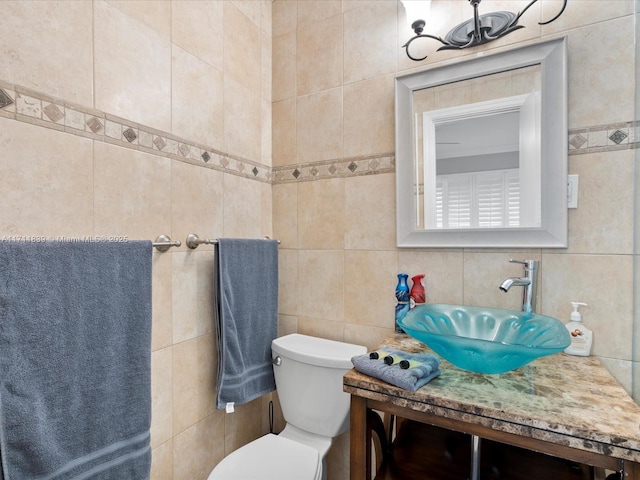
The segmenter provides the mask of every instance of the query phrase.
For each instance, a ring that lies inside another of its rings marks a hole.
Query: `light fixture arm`
[[[517,24],[519,20],[526,11],[539,0],[532,0],[523,10],[516,14],[504,11],[494,12],[481,15],[479,11],[480,0],[468,0],[474,11],[474,17],[456,26],[444,38],[423,33],[426,22],[422,19],[414,21],[412,25],[415,35],[402,46],[406,51],[407,56],[414,61],[422,61],[429,56],[415,57],[408,52],[410,44],[419,38],[429,38],[439,41],[443,45],[437,50],[458,50],[477,46],[495,40],[525,26]],[[560,11],[548,21],[538,22],[539,25],[547,25],[559,18],[565,11],[568,0],[564,0]]]

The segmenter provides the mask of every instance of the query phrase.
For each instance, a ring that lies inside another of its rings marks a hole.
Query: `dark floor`
[[[471,448],[471,439],[469,435],[405,420],[400,427],[390,455],[386,459],[375,480],[468,480],[470,476]],[[481,465],[480,476],[481,480],[592,480],[590,467],[554,457],[483,439],[481,443]]]

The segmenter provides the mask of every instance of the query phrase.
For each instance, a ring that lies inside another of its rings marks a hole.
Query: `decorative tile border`
[[[16,86],[0,82],[0,116],[116,145],[202,166],[267,183],[271,182],[272,173],[271,168],[250,160],[225,153],[125,119],[92,109],[76,105]]]
[[[278,167],[273,167],[273,183],[287,183],[303,181],[310,181],[322,179],[347,177],[385,173],[393,173],[395,170],[395,157],[393,153],[386,154],[322,161],[301,165],[294,165]]]
[[[190,163],[263,182],[276,184],[387,173],[395,172],[395,154],[391,153],[320,161],[302,165],[286,165],[272,168],[244,158],[228,154],[106,113],[77,105],[17,86],[13,86],[0,81],[0,116],[121,146]],[[568,137],[568,154],[572,155],[640,148],[640,121],[603,125],[571,130]]]
[[[640,126],[640,122],[624,122],[613,124],[596,126],[580,129],[570,130],[568,142],[569,148],[569,155],[592,153],[627,149],[640,148],[640,139],[638,139],[638,129]]]

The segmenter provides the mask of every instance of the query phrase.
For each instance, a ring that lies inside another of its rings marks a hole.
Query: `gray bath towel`
[[[389,354],[393,357],[408,360],[412,367],[407,369],[402,369],[398,364],[390,365],[385,364],[382,357],[378,359],[370,359],[369,354],[352,357],[352,362],[355,368],[362,373],[382,380],[391,384],[410,391],[416,391],[433,379],[440,375],[439,365],[440,361],[437,357],[429,353],[417,354],[413,354],[392,348],[384,345],[381,350]]]
[[[278,260],[278,246],[276,240],[248,239],[219,239],[216,247],[214,268],[216,324],[218,347],[218,371],[216,409],[226,408],[229,402],[239,406],[276,389],[271,360],[271,342],[277,336]]]
[[[144,480],[149,478],[151,454],[149,444],[150,412],[151,242],[100,243],[92,242],[72,242],[18,243],[0,242],[0,402],[0,452],[4,480]]]

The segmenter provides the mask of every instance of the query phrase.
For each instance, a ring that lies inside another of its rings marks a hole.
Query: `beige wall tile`
[[[173,471],[173,441],[170,440],[152,450],[152,459],[150,479],[153,480],[174,480]]]
[[[348,157],[366,154],[379,154],[393,152],[395,147],[395,119],[394,80],[393,76],[386,76],[344,86],[344,155]]]
[[[279,276],[278,305],[280,314],[298,315],[299,290],[299,251],[281,247],[279,251]]]
[[[267,166],[271,167],[273,163],[272,156],[272,142],[273,138],[272,125],[272,106],[271,102],[262,98],[261,101],[261,139],[260,150],[261,152],[260,163]]]
[[[322,338],[338,341],[343,341],[343,332],[345,323],[341,321],[333,321],[329,319],[298,318],[297,325],[297,333]]]
[[[254,28],[261,28],[262,17],[263,13],[262,10],[262,6],[263,2],[259,0],[232,0],[232,3],[254,24]]]
[[[162,130],[171,131],[171,51],[169,39],[110,5],[102,1],[96,1],[94,5],[94,69],[95,107],[103,111]]]
[[[295,0],[274,0],[272,10],[273,19],[272,34],[274,37],[297,29],[297,12],[298,2]]]
[[[344,251],[338,251],[300,250],[299,256],[298,314],[302,317],[340,321],[344,321]]]
[[[152,411],[151,434],[151,447],[155,449],[166,442],[171,440],[173,436],[173,423],[172,416],[173,412],[172,399],[172,349],[171,347],[153,351],[151,359],[151,366],[152,376],[151,380],[152,392]]]
[[[221,71],[223,70],[223,11],[224,3],[219,1],[187,0],[171,1],[171,24],[172,42],[201,60]]]
[[[344,209],[345,201],[345,179],[338,178],[311,182],[301,182],[298,186],[298,244],[300,248],[311,249],[344,249],[345,215]]]
[[[397,282],[398,264],[398,253],[394,251],[345,251],[344,255],[345,289],[344,293],[345,313],[345,321],[354,324],[361,324],[384,328],[394,328],[395,323],[395,287]],[[375,295],[371,292],[380,292]]]
[[[172,292],[173,344],[192,339],[210,333],[214,331],[214,318],[213,295],[214,290],[213,277],[213,266],[214,258],[212,252],[204,251],[197,251],[193,252],[172,252]]]
[[[225,456],[230,454],[234,451],[252,441],[262,436],[262,399],[258,398],[244,405],[236,406],[234,414],[225,415],[225,435],[224,439],[225,449]]]
[[[569,173],[579,175],[578,208],[569,210],[569,246],[568,253],[594,253],[613,254],[617,253],[630,254],[633,250],[633,190],[634,176],[633,171],[634,155],[632,149],[613,152],[588,154],[571,156],[569,162]]]
[[[167,213],[171,211],[170,187],[171,175],[169,159],[96,141],[94,148],[95,168],[94,230],[96,235],[123,235],[133,239],[154,239],[161,233],[167,233],[170,229],[170,219]]]
[[[260,31],[248,16],[239,8],[240,3],[230,2],[224,2],[224,67],[225,77],[229,76],[242,85],[253,94],[259,94],[261,87],[261,36]],[[252,2],[259,7],[258,2]]]
[[[299,26],[311,22],[316,22],[338,15],[342,14],[342,0],[308,0],[303,2],[298,2],[297,16],[298,14],[297,22]]]
[[[223,235],[224,231],[223,217],[224,213],[224,174],[215,170],[181,162],[172,162],[171,169],[171,227],[173,238],[184,242],[180,250],[187,251],[185,240],[188,234],[193,233],[204,239],[211,238],[217,238]],[[213,250],[213,245],[199,245],[197,251]]]
[[[337,87],[342,85],[343,59],[343,35],[342,16],[338,15],[304,25],[305,27],[297,30],[296,68],[297,82],[297,94],[301,95]]]
[[[273,151],[273,156],[272,160],[274,166],[281,166],[295,164],[297,156],[296,137],[296,99],[290,99],[273,103],[273,131],[272,135]]]
[[[602,8],[602,3],[598,0],[581,0],[578,2],[568,2],[564,13],[557,20],[550,24],[542,27],[543,35],[547,35],[562,32],[589,25],[613,19],[619,17],[633,14],[633,6],[634,2],[620,1],[608,3],[606,8]],[[562,6],[562,0],[547,0],[542,3],[542,21],[549,20],[559,13]]]
[[[222,149],[224,138],[224,103],[223,98],[224,82],[223,73],[184,50],[174,45],[172,45],[172,133],[185,139],[189,139],[211,148]]]
[[[263,236],[266,236],[280,240],[278,237],[274,236],[273,221],[273,208],[272,201],[273,203],[272,187],[270,184],[262,183],[260,184],[261,202],[260,204],[261,208],[261,218],[262,232]]]
[[[422,283],[425,289],[426,298],[428,303],[462,304],[464,291],[464,259],[465,255],[462,250],[451,250],[438,251],[410,250],[400,250],[399,255],[399,264],[398,271],[409,274],[409,283],[414,275],[425,274]]]
[[[296,107],[296,139],[297,159],[298,163],[308,163],[313,161],[335,159],[343,157],[343,107],[342,88],[336,88],[309,95],[298,97]]]
[[[633,17],[625,17],[573,30],[569,37],[570,50],[568,55],[569,97],[569,129],[593,125],[596,118],[599,125],[618,122],[633,118],[633,103],[628,100],[634,96],[634,85],[629,79],[633,78],[634,53],[633,42],[628,42],[633,34]]]
[[[225,173],[224,178],[224,237],[251,238],[260,238],[264,236],[261,230],[262,225],[260,204],[262,196],[261,193],[261,184],[256,181]]]
[[[268,34],[262,31],[261,36],[261,60],[262,64],[261,73],[262,84],[261,89],[261,94],[263,98],[271,102],[273,88],[272,84],[273,78],[273,46],[272,37]]]
[[[240,156],[258,163],[261,159],[261,143],[262,139],[261,130],[262,108],[259,88],[253,92],[229,76],[225,75],[224,84],[224,148],[227,153]]]
[[[346,249],[376,249],[395,250],[396,241],[395,210],[395,176],[391,174],[379,174],[381,175],[362,176],[345,179],[345,224],[344,244]]]
[[[127,0],[107,0],[109,4],[120,10],[127,15],[153,29],[167,38],[171,36],[172,15],[175,11],[174,5],[180,2],[169,2],[165,0],[147,0],[144,2],[134,2]]]
[[[273,17],[273,12],[272,14],[273,6],[273,0],[262,0],[261,14],[262,22],[262,31],[270,36],[272,35]]]
[[[570,301],[581,301],[587,303],[588,307],[582,309],[582,319],[585,325],[594,332],[592,355],[631,361],[632,343],[632,315],[633,307],[632,296],[633,258],[628,255],[585,255],[543,254],[542,261],[544,267],[541,284],[543,303],[543,312],[555,317],[565,323],[569,321],[571,309]]]
[[[170,346],[173,342],[172,309],[172,269],[171,254],[161,253],[154,250],[152,261],[152,314],[153,318],[152,331],[152,351]]]
[[[73,237],[93,235],[93,182],[92,141],[75,136],[61,135],[55,131],[0,118],[0,144],[2,148],[2,161],[0,165],[0,190],[2,194],[2,216],[0,220],[0,230],[3,235],[30,235],[51,237],[62,236]],[[119,233],[110,231],[113,236]]]
[[[297,248],[298,244],[298,205],[297,196],[298,186],[295,184],[280,184],[272,186],[273,196],[273,236],[281,241],[281,248]]]
[[[298,330],[297,325],[297,317],[293,316],[285,315],[279,315],[278,320],[278,337],[286,335],[293,333],[297,333]]]
[[[216,411],[174,438],[173,480],[183,480],[206,479],[215,466],[224,458],[224,411]]]
[[[295,97],[296,93],[296,29],[292,31],[273,37],[273,102]]]
[[[3,59],[0,63],[0,79],[71,101],[86,105],[93,105],[92,0],[80,0],[73,3],[73,8],[69,8],[66,1],[29,2],[21,1],[3,1],[2,6],[5,19],[2,30],[0,49]]]
[[[390,335],[394,333],[394,325],[390,324],[388,328],[377,327],[373,327],[369,325],[361,325],[349,323],[344,323],[344,342],[366,346],[368,350],[372,350],[379,345]]]
[[[180,468],[186,461],[187,457],[180,453],[180,434],[208,417],[214,412],[216,395],[215,382],[217,367],[216,343],[214,334],[209,334],[173,345],[173,420],[174,444],[174,458],[181,462]],[[222,432],[218,430],[216,438],[219,442],[222,437]],[[190,446],[195,449],[195,444]],[[214,433],[209,431],[209,435]]]
[[[397,56],[401,53],[397,30],[397,20],[398,2],[379,1],[371,2],[367,6],[346,11],[344,15],[344,83],[346,84],[376,77],[396,72]]]

